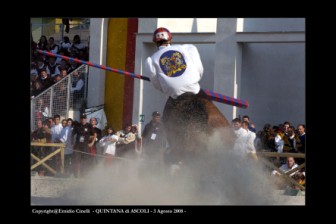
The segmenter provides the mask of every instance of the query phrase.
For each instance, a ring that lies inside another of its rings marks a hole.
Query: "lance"
[[[47,51],[37,50],[38,53],[50,56],[58,57],[64,59],[68,61],[74,61],[77,63],[83,64],[105,70],[109,71],[134,78],[150,81],[150,78],[142,75],[129,72],[113,68],[107,66],[101,65],[88,61],[81,60],[79,59],[57,54]],[[230,105],[235,106],[242,108],[247,108],[249,105],[247,101],[238,99],[221,94],[207,89],[201,89],[202,92],[210,99],[214,101]]]

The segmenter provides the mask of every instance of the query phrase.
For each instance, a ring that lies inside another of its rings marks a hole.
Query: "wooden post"
[[[278,154],[276,157],[276,164],[279,165],[280,165],[280,156]]]
[[[65,148],[63,147],[61,148],[60,148],[61,162],[60,172],[63,174],[64,172],[64,152]]]

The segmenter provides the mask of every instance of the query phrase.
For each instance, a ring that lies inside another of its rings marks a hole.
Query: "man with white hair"
[[[289,172],[289,171],[294,169],[299,166],[295,163],[295,161],[294,157],[287,157],[286,164],[283,164],[279,169],[285,173]],[[273,176],[279,176],[282,174],[275,170],[273,170],[272,173]],[[291,176],[295,175],[297,171],[291,174],[289,175]]]

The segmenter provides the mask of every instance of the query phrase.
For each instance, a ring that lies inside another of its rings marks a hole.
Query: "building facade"
[[[266,122],[275,125],[288,121],[295,125],[305,122],[305,18],[165,18],[93,18],[90,22],[90,61],[114,68],[132,72],[146,76],[143,72],[143,65],[147,57],[155,53],[156,47],[152,40],[152,32],[159,27],[166,27],[173,33],[173,44],[193,44],[197,46],[204,66],[204,74],[200,84],[202,89],[209,89],[222,94],[248,101],[249,105],[248,109],[243,109],[220,103],[214,103],[229,121],[238,116],[248,115],[259,131]],[[108,123],[120,130],[125,123],[135,123],[141,125],[150,121],[152,111],[163,111],[167,97],[155,89],[149,82],[124,76],[96,68],[90,68],[89,75],[88,98],[88,107],[104,104]]]

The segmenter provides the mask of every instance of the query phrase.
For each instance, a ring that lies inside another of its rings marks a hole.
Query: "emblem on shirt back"
[[[162,54],[160,58],[160,66],[165,75],[166,75],[169,77],[177,77],[182,75],[185,71],[187,67],[186,63],[182,54],[181,53],[177,51],[171,50],[172,51],[168,51]]]

